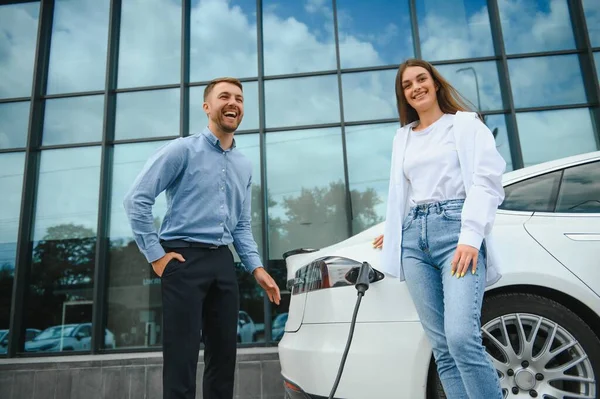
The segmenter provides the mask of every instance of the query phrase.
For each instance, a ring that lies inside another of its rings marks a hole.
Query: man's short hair
[[[237,79],[236,78],[228,77],[220,77],[222,78],[217,78],[212,80],[206,87],[204,91],[204,102],[218,83],[224,82],[233,84],[240,88],[243,91],[242,83]]]

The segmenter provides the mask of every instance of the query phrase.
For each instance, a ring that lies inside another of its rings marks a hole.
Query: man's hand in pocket
[[[167,253],[161,258],[151,263],[154,271],[161,278],[167,264],[174,258],[181,262],[185,262],[185,260],[181,254],[174,252]]]

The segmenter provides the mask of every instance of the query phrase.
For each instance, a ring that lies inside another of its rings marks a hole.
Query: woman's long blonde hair
[[[404,95],[404,91],[402,85],[402,76],[405,70],[409,67],[421,67],[425,69],[430,73],[435,85],[439,88],[437,91],[437,100],[441,110],[443,113],[454,114],[458,111],[470,111],[472,107],[469,107],[468,102],[437,70],[433,65],[426,61],[415,59],[409,59],[400,65],[396,78],[396,92],[397,106],[401,124],[403,126],[415,121],[419,120],[417,111],[409,104]]]

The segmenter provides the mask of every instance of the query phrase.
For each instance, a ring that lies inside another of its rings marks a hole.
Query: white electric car
[[[487,289],[482,312],[482,334],[485,345],[499,374],[505,398],[544,398],[549,399],[600,398],[600,151],[533,166],[505,174],[503,181],[507,197],[498,212],[494,228],[495,242],[503,277]],[[284,335],[279,345],[279,354],[287,398],[327,398],[334,382],[346,343],[357,296],[354,284],[360,265],[366,261],[375,269],[379,268],[380,251],[372,248],[372,239],[383,232],[383,223],[335,245],[318,250],[300,249],[287,254],[286,262],[291,301]],[[386,399],[444,398],[429,346],[405,284],[397,279],[379,272],[362,300],[349,353],[335,398]]]

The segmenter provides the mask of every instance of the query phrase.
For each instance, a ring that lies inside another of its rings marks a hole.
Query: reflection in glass
[[[545,0],[529,1],[505,0],[498,3],[506,52],[510,54],[519,53],[564,50],[575,48],[575,42],[573,34],[567,0]]]
[[[600,47],[600,3],[596,0],[583,0],[583,6],[586,19],[586,23],[589,36],[592,47]],[[599,64],[596,62],[597,66]]]
[[[564,173],[557,203],[556,212],[583,213],[600,213],[600,161],[586,164],[566,169]]]
[[[484,122],[493,133],[496,143],[496,147],[498,151],[504,159],[506,163],[506,167],[505,171],[508,172],[513,170],[510,145],[508,140],[508,136],[506,124],[506,119],[505,115],[486,115],[484,118]]]
[[[498,70],[495,62],[479,62],[475,63],[465,63],[449,65],[440,65],[435,67],[444,78],[448,80],[472,106],[473,110],[485,111],[490,110],[498,110],[503,108],[501,94],[499,85]]]
[[[3,194],[0,198],[0,355],[7,353],[7,343],[2,336],[9,331],[1,332],[9,328],[9,318],[12,299],[12,288],[14,276],[20,208],[25,154],[21,152],[0,154],[0,188]]]
[[[101,90],[105,88],[105,76],[109,18],[109,0],[57,0],[54,5],[47,92],[49,94]]]
[[[110,246],[108,270],[108,289],[107,298],[108,308],[106,328],[115,334],[115,348],[160,346],[161,340],[161,324],[162,318],[160,280],[154,273],[135,243],[131,229],[122,204],[126,193],[147,161],[156,150],[167,143],[166,141],[144,143],[115,145],[113,159],[109,240]],[[161,193],[157,198],[153,209],[154,223],[158,231],[167,209],[165,194]]]
[[[395,69],[391,70],[372,72],[352,73],[342,74],[342,80],[344,111],[344,117],[345,121],[360,121],[377,119],[398,118],[398,112],[396,107],[395,86],[395,79],[397,72]]]
[[[244,116],[238,130],[250,130],[259,128],[258,113],[258,84],[255,82],[243,82],[244,103]],[[208,124],[208,120],[202,106],[204,101],[203,97],[205,86],[190,87],[189,133],[192,134],[202,131]]]
[[[494,54],[489,17],[486,0],[459,0],[455,1],[439,0],[417,0],[416,4],[422,55],[422,58],[429,61],[455,59],[474,57],[489,56]]]
[[[11,148],[22,148],[26,146],[28,131],[30,105],[30,101],[25,102],[7,103],[0,104],[0,149]]]
[[[115,129],[115,139],[128,139],[150,137],[179,136],[180,104],[179,89],[167,89],[165,90],[159,90],[125,93],[119,93],[117,96],[117,103]]]
[[[328,128],[270,133],[266,135],[267,176],[268,184],[270,259],[281,259],[283,253],[289,250],[302,247],[313,247],[320,248],[340,241],[348,237],[347,225],[341,133],[339,128]]]
[[[589,108],[537,112],[517,113],[517,122],[525,167],[543,162],[597,150],[598,149],[594,135],[594,130]]]
[[[181,0],[157,0],[150,2],[143,0],[124,0],[122,4],[119,47],[118,88],[180,83],[181,33]]]
[[[337,9],[341,68],[365,67],[383,65],[399,64],[404,60],[414,56],[410,17],[408,2],[392,2],[385,0],[372,0],[367,2],[348,0],[337,0]]]
[[[39,1],[19,4],[0,5],[0,25],[2,29],[0,36],[0,80],[0,98],[21,97],[27,97],[31,96],[35,52],[38,28],[39,10]]]
[[[42,144],[47,145],[68,144],[73,143],[101,141],[102,137],[103,118],[104,96],[98,94],[97,96],[77,97],[46,100],[44,119],[44,124]]]
[[[526,107],[545,106],[580,103],[587,102],[577,55],[556,56],[540,57],[508,60],[508,64],[515,107],[520,108]]]
[[[100,168],[100,147],[80,148],[42,151],[39,172],[39,181],[34,219],[32,264],[28,284],[28,296],[25,306],[25,327],[39,329],[43,332],[32,340],[25,343],[25,352],[90,351],[97,219]],[[105,341],[109,344],[115,340],[112,332],[106,330]]]
[[[333,13],[330,2],[316,1],[305,2],[281,0],[263,0],[263,7],[264,70],[266,75],[270,75],[328,70],[336,69],[336,58],[333,28]]]
[[[389,187],[389,175],[391,164],[392,142],[396,131],[399,127],[398,123],[355,126],[346,126],[346,140],[349,178],[352,202],[353,228],[352,234],[357,234],[376,224],[384,221]]]
[[[340,115],[337,75],[302,78],[265,81],[265,93],[266,123],[267,127],[278,127],[340,122]]]
[[[208,81],[220,76],[247,77],[257,76],[257,45],[256,0],[233,0],[231,1],[205,1],[193,2],[191,11],[190,76],[190,81]]]
[[[561,171],[557,171],[532,178],[505,187],[505,198],[499,209],[523,211],[553,212],[560,181],[561,177]]]

